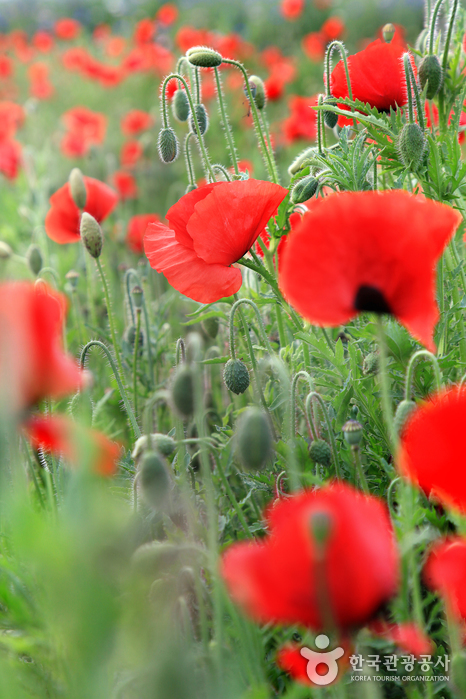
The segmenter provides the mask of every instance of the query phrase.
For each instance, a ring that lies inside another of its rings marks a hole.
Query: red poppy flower
[[[397,591],[399,576],[398,556],[393,532],[385,505],[375,497],[366,496],[345,484],[333,484],[320,489],[302,492],[280,500],[267,510],[266,517],[270,533],[266,538],[254,543],[244,542],[232,545],[223,556],[221,572],[232,598],[255,620],[261,623],[298,624],[317,631],[325,630],[330,620],[341,633],[364,626],[374,615]],[[323,541],[316,543],[314,531],[319,531]]]
[[[137,183],[133,175],[123,170],[120,170],[113,173],[111,180],[113,185],[118,192],[122,201],[137,198],[138,194],[138,190]]]
[[[0,139],[0,171],[7,179],[12,180],[17,178],[22,160],[22,149],[20,143],[10,138]]]
[[[368,628],[371,633],[375,635],[393,642],[396,646],[404,651],[417,657],[432,654],[433,650],[433,644],[430,638],[414,622],[407,622],[399,624],[390,624],[379,619],[375,619],[370,623]]]
[[[144,18],[137,23],[134,32],[133,38],[135,43],[139,45],[144,44],[149,42],[153,39],[155,31],[155,26],[153,21],[148,18]]]
[[[213,40],[211,33],[206,30],[198,29],[185,25],[177,32],[175,39],[176,44],[181,53],[186,53],[188,49],[194,46],[212,46]]]
[[[125,50],[127,45],[127,41],[124,37],[120,36],[115,36],[108,39],[105,44],[105,52],[107,56],[111,58],[115,58],[121,55]]]
[[[80,388],[82,383],[82,374],[76,362],[62,352],[62,336],[66,302],[64,297],[43,285],[37,286],[28,282],[8,282],[0,285],[0,380],[3,395],[8,397],[9,405],[16,410],[22,410],[47,397],[59,398]]]
[[[317,105],[317,96],[309,98],[297,96],[292,96],[289,100],[290,116],[281,122],[281,128],[286,142],[291,143],[300,139],[313,140],[316,138],[317,130],[317,117],[316,112],[312,107]]]
[[[49,452],[58,457],[62,456],[74,466],[89,464],[93,471],[103,476],[113,476],[116,472],[121,447],[116,443],[111,441],[101,432],[85,428],[64,415],[54,415],[52,416],[35,416],[29,419],[24,425],[26,433],[34,448]]]
[[[161,221],[157,214],[140,214],[132,217],[129,221],[128,226],[128,230],[126,238],[126,243],[129,249],[133,252],[140,255],[144,254],[144,246],[143,242],[145,233],[148,225],[151,223],[157,223]]]
[[[99,42],[106,40],[110,36],[112,31],[109,25],[105,23],[101,23],[95,27],[92,34],[94,41]]]
[[[143,154],[143,147],[140,142],[135,140],[131,140],[123,144],[120,154],[120,162],[123,167],[131,168],[135,166],[138,161],[139,161]]]
[[[62,244],[80,241],[80,213],[71,196],[69,183],[66,183],[50,197],[51,208],[45,217],[45,227],[47,235],[56,242]],[[83,210],[92,215],[100,224],[108,216],[115,207],[118,201],[118,195],[112,188],[96,179],[84,176],[84,181],[87,193],[86,205]]]
[[[237,292],[242,284],[241,270],[231,266],[247,252],[287,194],[287,190],[278,185],[258,180],[251,179],[233,182],[219,182],[202,186],[182,197],[166,214],[170,228],[159,222],[148,226],[144,242],[145,252],[152,267],[164,274],[170,284],[184,295],[202,303],[209,303]]]
[[[25,112],[21,106],[11,101],[6,100],[4,101],[0,101],[0,123],[1,125],[0,140],[7,139],[13,137],[18,129],[22,126],[25,118]]]
[[[154,18],[159,22],[168,26],[172,24],[177,21],[178,15],[178,10],[177,6],[173,3],[168,2],[162,5],[158,10]]]
[[[416,409],[409,417],[402,431],[400,449],[397,459],[398,466],[402,474],[415,483],[428,495],[432,495],[442,503],[466,513],[466,472],[463,466],[463,458],[464,444],[463,433],[466,417],[466,392],[454,387],[435,395]]]
[[[276,657],[276,662],[279,667],[285,671],[296,681],[308,686],[317,687],[316,683],[311,681],[308,675],[308,659],[301,654],[301,648],[304,647],[290,642],[278,650]],[[344,654],[338,660],[338,676],[331,682],[326,686],[330,686],[340,680],[346,669],[349,668],[349,659],[354,650],[353,645],[346,639],[339,639],[338,646],[343,648]],[[329,670],[328,665],[321,663],[316,666],[316,670],[317,674],[321,674],[319,669],[322,669],[322,675],[326,675]],[[329,650],[334,648],[329,646]]]
[[[305,35],[302,40],[302,47],[303,51],[310,60],[314,62],[319,62],[323,60],[325,53],[326,37],[320,32],[312,32]]]
[[[407,100],[406,85],[402,57],[406,50],[402,44],[396,42],[387,43],[377,40],[368,45],[364,50],[348,57],[348,66],[353,98],[369,104],[381,111],[389,111],[391,107],[395,108],[403,106]],[[339,61],[332,72],[330,78],[330,86],[332,95],[336,98],[348,98],[348,89],[343,62]],[[339,125],[351,122],[344,117],[339,117]],[[413,70],[417,71],[414,62],[411,56]],[[344,105],[340,105],[344,109],[348,109]]]
[[[43,30],[38,30],[32,38],[32,45],[39,51],[43,53],[47,53],[51,51],[54,45],[54,41],[52,36],[47,32]]]
[[[293,21],[300,17],[304,9],[304,0],[281,0],[280,7],[280,11],[283,17],[288,20]]]
[[[323,24],[321,28],[321,32],[327,41],[330,41],[338,39],[341,37],[345,29],[345,25],[343,21],[340,17],[336,16],[332,16],[327,19]]]
[[[30,89],[31,95],[39,99],[49,99],[54,93],[54,88],[49,79],[49,68],[47,64],[42,62],[36,62],[29,67],[28,72],[28,76],[31,82]]]
[[[54,27],[55,34],[59,39],[66,40],[72,40],[76,38],[80,34],[81,30],[81,24],[76,20],[69,18],[64,18],[56,21]]]
[[[461,216],[448,206],[399,190],[381,192],[341,192],[314,201],[311,209],[291,235],[284,254],[280,285],[289,302],[309,321],[318,325],[336,326],[348,322],[361,310],[393,314],[409,331],[413,336],[433,351],[435,346],[432,338],[434,327],[438,319],[438,310],[435,298],[435,265],[460,222]]]
[[[0,78],[4,79],[8,78],[12,76],[14,71],[13,62],[8,56],[4,55],[0,55]]]
[[[466,622],[466,539],[458,537],[453,537],[436,542],[431,549],[423,573],[424,579],[428,587],[439,593],[448,606],[448,610],[459,620]]]
[[[83,106],[76,106],[63,114],[62,119],[68,130],[77,134],[89,145],[99,145],[104,141],[106,132],[107,123],[107,119],[105,115],[99,112],[95,112]]]
[[[135,135],[149,128],[153,125],[154,121],[153,117],[148,113],[141,110],[132,110],[125,115],[121,120],[121,127],[122,133],[126,136],[130,136]]]

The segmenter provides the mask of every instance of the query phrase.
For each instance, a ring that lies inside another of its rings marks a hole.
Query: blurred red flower
[[[453,387],[431,397],[414,411],[409,417],[402,430],[399,452],[397,458],[398,468],[403,475],[418,486],[429,496],[433,496],[443,504],[466,513],[466,472],[463,467],[462,456],[464,447],[463,430],[466,418],[466,391]]]
[[[131,110],[122,118],[120,123],[122,132],[124,135],[129,136],[135,135],[151,127],[154,122],[152,115],[142,110]]]
[[[78,21],[71,18],[63,18],[55,21],[54,29],[56,37],[62,40],[72,40],[77,38],[81,31],[81,25]]]
[[[431,549],[423,571],[423,577],[426,584],[429,588],[439,593],[446,603],[448,612],[462,622],[466,622],[466,539],[461,537],[452,537],[435,542]]]
[[[280,11],[283,17],[289,21],[293,21],[299,18],[303,12],[305,3],[304,0],[281,0],[280,5]]]
[[[162,5],[158,10],[155,16],[156,21],[157,21],[168,26],[174,23],[178,18],[178,14],[179,14],[177,6],[173,3],[169,2]]]
[[[49,53],[54,46],[54,40],[52,36],[47,32],[43,30],[38,30],[32,38],[32,45],[39,51],[43,53]]]
[[[175,41],[178,48],[183,54],[190,48],[199,45],[212,46],[213,40],[211,33],[204,29],[196,29],[193,27],[185,25],[178,31],[175,37]]]
[[[138,45],[144,44],[150,42],[154,37],[155,32],[155,28],[154,21],[148,18],[144,18],[137,23],[134,31],[133,38],[134,42]]]
[[[287,190],[273,183],[250,179],[233,182],[219,182],[202,186],[182,197],[168,212],[166,216],[170,227],[160,223],[149,224],[144,240],[145,253],[152,267],[164,274],[170,284],[184,295],[202,303],[209,303],[237,292],[242,284],[241,270],[231,266],[247,252],[287,194]]]
[[[404,651],[417,657],[424,655],[432,654],[434,648],[431,639],[413,622],[406,622],[399,624],[390,624],[383,620],[377,618],[370,623],[368,628],[371,633],[392,642]]]
[[[80,238],[80,213],[71,196],[69,183],[66,183],[49,198],[51,207],[45,218],[45,229],[47,234],[51,239],[60,244],[78,242]],[[84,176],[84,181],[87,193],[87,198],[84,210],[91,215],[100,223],[110,214],[118,202],[118,194],[107,185],[93,178]]]
[[[137,198],[138,194],[138,190],[137,183],[133,175],[123,170],[119,170],[114,172],[111,178],[112,183],[116,190],[117,190],[122,201]]]
[[[302,48],[307,57],[314,62],[318,62],[322,61],[325,55],[325,43],[326,45],[325,37],[319,32],[311,32],[303,37],[302,42]]]
[[[22,126],[25,118],[25,113],[23,107],[13,102],[6,100],[0,102],[0,121],[1,127],[0,136],[0,140],[13,137],[18,129]]]
[[[12,76],[14,71],[13,62],[11,58],[5,55],[0,55],[0,78],[4,79],[8,78]]]
[[[42,284],[37,286],[29,282],[7,282],[0,284],[0,383],[3,396],[7,398],[9,407],[16,411],[23,410],[47,397],[56,399],[79,389],[82,384],[82,373],[74,359],[63,353],[62,346],[62,337],[66,303],[65,297]]]
[[[160,223],[160,217],[156,214],[152,214],[141,214],[133,216],[128,223],[128,229],[125,243],[129,249],[136,254],[141,255],[144,253],[144,235],[149,224],[152,223]]]
[[[117,463],[120,453],[120,445],[111,441],[101,432],[86,428],[66,416],[60,415],[44,416],[40,415],[32,417],[24,423],[24,429],[34,448],[49,452],[58,457],[62,456],[74,466],[81,466],[87,463],[95,473],[104,476],[113,476],[117,470]]]
[[[327,19],[323,24],[320,31],[323,36],[327,42],[338,39],[343,35],[345,29],[345,25],[343,21],[340,17],[336,16],[332,16]]]
[[[250,616],[259,623],[298,624],[316,631],[328,630],[331,623],[341,633],[364,626],[397,591],[399,579],[399,564],[393,530],[384,504],[373,496],[366,496],[345,484],[336,484],[310,491],[305,491],[277,501],[265,512],[269,533],[267,537],[254,543],[244,542],[233,544],[222,557],[221,572],[231,597]]]
[[[8,179],[13,180],[17,177],[22,160],[22,149],[20,143],[11,138],[0,139],[0,172]]]
[[[450,207],[400,190],[387,191],[349,192],[336,193],[313,202],[312,207],[291,235],[284,252],[280,285],[289,302],[311,323],[334,326],[346,323],[360,312],[392,313],[416,339],[434,352],[433,331],[438,318],[438,310],[435,298],[435,265],[460,222],[461,216]]]
[[[350,76],[353,98],[369,104],[381,111],[389,111],[391,107],[395,108],[403,106],[407,100],[406,85],[402,57],[406,50],[402,44],[396,42],[387,43],[377,40],[368,45],[364,50],[348,57],[348,67]],[[330,78],[330,87],[332,95],[336,98],[348,98],[348,89],[343,62],[340,60],[332,72]],[[339,117],[339,126],[352,122],[345,117]],[[411,56],[413,70],[416,71],[416,66]],[[348,109],[344,105],[340,105],[344,109]]]
[[[76,106],[66,112],[62,115],[62,120],[68,129],[80,136],[87,145],[99,145],[104,141],[107,127],[107,117],[103,114],[99,112],[95,112],[84,106]]]
[[[55,91],[53,86],[49,80],[49,67],[46,63],[40,62],[36,62],[31,65],[28,70],[28,76],[30,80],[30,94],[38,99],[50,99],[53,95]]]
[[[123,144],[120,154],[120,161],[122,166],[128,168],[132,168],[139,161],[143,154],[143,148],[140,142],[136,140],[130,140]]]
[[[294,95],[290,97],[288,103],[291,115],[281,122],[281,129],[286,143],[291,143],[300,139],[313,140],[316,138],[317,130],[317,116],[316,112],[312,107],[317,105],[317,96],[308,98]]]
[[[108,39],[105,44],[105,52],[107,56],[111,58],[115,58],[119,56],[124,52],[126,48],[127,42],[125,38],[121,36],[115,36]]]

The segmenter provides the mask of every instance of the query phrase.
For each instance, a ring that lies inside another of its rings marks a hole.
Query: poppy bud
[[[175,119],[180,122],[184,122],[187,121],[190,112],[189,101],[185,90],[181,89],[177,89],[173,96],[172,105],[172,112]]]
[[[323,110],[323,116],[324,122],[329,128],[333,129],[336,125],[338,121],[338,114],[331,111]],[[328,96],[324,98],[323,103],[325,105],[333,106],[337,106],[337,100],[332,96]]]
[[[74,270],[70,270],[65,276],[65,277],[69,283],[72,289],[72,290],[76,290],[79,278],[79,273]]]
[[[193,184],[190,184],[186,187],[185,194],[187,194],[197,189],[197,185]]]
[[[426,55],[420,64],[418,72],[421,89],[423,89],[428,82],[426,94],[427,99],[433,99],[441,87],[443,76],[442,69],[438,57],[435,55]]]
[[[395,430],[398,435],[400,434],[409,416],[413,411],[416,407],[416,403],[411,400],[402,400],[397,407],[394,418],[394,424]]]
[[[288,174],[292,177],[300,171],[305,165],[306,161],[311,159],[318,154],[318,149],[315,147],[310,147],[301,152],[294,160],[291,164],[288,169]]]
[[[266,96],[264,82],[259,76],[251,75],[248,80],[252,95],[256,106],[258,110],[262,110],[264,108],[266,101]]]
[[[10,246],[6,243],[4,241],[0,241],[0,259],[1,259],[5,260],[10,258],[13,254],[13,252]]]
[[[388,23],[383,26],[382,31],[383,38],[386,43],[390,43],[394,36],[396,30],[394,25],[392,23]]]
[[[329,444],[325,440],[321,439],[317,439],[312,442],[310,446],[309,453],[311,458],[315,463],[320,464],[324,466],[329,466],[331,461],[331,450]]]
[[[236,436],[236,452],[239,459],[246,470],[258,470],[263,468],[269,458],[272,454],[272,435],[268,417],[262,410],[257,407],[250,407],[245,410],[238,421]]]
[[[329,514],[323,511],[316,511],[311,515],[310,522],[310,527],[313,539],[319,547],[324,546],[328,540],[332,526],[332,520]]]
[[[209,121],[207,112],[203,104],[197,104],[194,108],[196,117],[201,135],[204,135],[208,129]],[[193,118],[191,114],[190,121],[190,127],[193,132],[196,133],[195,123]]]
[[[358,446],[362,438],[363,428],[360,422],[354,419],[350,419],[343,425],[342,430],[344,434],[344,438],[350,446]]]
[[[426,145],[426,139],[423,130],[415,123],[409,123],[404,125],[398,138],[398,150],[401,161],[407,167],[415,169],[420,162]]]
[[[155,451],[149,451],[144,454],[139,473],[139,485],[141,489],[141,494],[145,502],[154,509],[161,509],[166,502],[171,486],[170,477],[166,463],[162,456]]]
[[[172,437],[161,433],[153,433],[150,435],[144,435],[137,440],[133,448],[132,455],[133,459],[137,462],[144,454],[148,449],[155,450],[164,456],[170,456],[174,451],[176,447],[176,443]]]
[[[212,68],[220,66],[223,60],[220,53],[211,48],[202,46],[196,46],[191,48],[187,51],[186,56],[189,62],[196,67]]]
[[[378,352],[371,352],[364,358],[363,365],[362,369],[364,374],[367,375],[377,373],[379,364],[379,356]]]
[[[194,413],[194,386],[192,368],[188,364],[183,364],[178,367],[173,380],[171,392],[171,397],[173,405],[183,418],[187,418]]]
[[[290,201],[294,204],[298,204],[303,203],[312,197],[316,192],[318,185],[318,180],[310,174],[297,182],[294,186],[291,192]]]
[[[142,308],[143,296],[143,289],[138,285],[136,285],[132,290],[131,294],[135,308],[138,309]]]
[[[69,178],[69,183],[71,196],[74,202],[79,209],[84,209],[87,199],[87,193],[86,188],[81,170],[78,168],[73,168],[70,173]]]
[[[132,354],[134,353],[134,349],[136,337],[136,329],[135,325],[131,324],[127,328],[124,333],[123,338]],[[144,336],[142,331],[140,330],[138,342],[138,356],[142,356],[144,341]]]
[[[218,317],[211,317],[207,318],[201,322],[201,326],[204,331],[210,339],[215,339],[218,333],[219,325],[219,321]]]
[[[43,265],[43,261],[41,252],[39,248],[35,245],[31,245],[28,250],[26,254],[26,259],[29,267],[32,273],[37,276],[41,270]]]
[[[84,212],[81,217],[80,232],[84,245],[91,256],[96,259],[100,257],[103,244],[103,237],[101,228],[99,224],[93,216],[86,212]]]
[[[174,161],[177,158],[179,150],[178,141],[174,130],[170,127],[165,127],[159,132],[158,143],[158,150],[160,159],[165,163],[169,163]]]
[[[225,384],[229,390],[238,395],[244,393],[247,389],[250,382],[248,370],[244,362],[238,359],[229,359],[225,366],[223,375]]]

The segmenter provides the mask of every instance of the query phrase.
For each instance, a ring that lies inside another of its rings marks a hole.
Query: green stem
[[[98,268],[103,287],[107,311],[107,313],[113,346],[120,374],[123,380],[124,375],[119,348],[118,346],[115,326],[111,304],[109,291],[106,279],[100,258],[96,258],[96,264]]]
[[[258,113],[259,117],[266,139],[268,147],[270,152],[273,153],[273,149],[270,134],[268,123],[265,114],[265,105]],[[275,181],[279,184],[280,180],[278,170],[276,162],[274,158],[272,158],[272,163],[274,170]]]
[[[135,438],[139,438],[141,433],[134,414],[129,402],[127,395],[114,359],[108,347],[103,343],[97,340],[92,340],[86,344],[81,352],[80,361],[81,368],[84,368],[87,354],[90,349],[94,346],[99,347],[105,354],[109,362],[119,389],[121,397],[123,401],[127,415],[131,425]]]
[[[366,477],[363,469],[361,459],[360,450],[358,445],[354,445],[351,449],[354,461],[355,466],[355,470],[358,476],[361,487],[365,494],[370,494],[370,492]]]
[[[442,5],[444,0],[437,0],[436,4],[435,4],[433,12],[430,18],[429,28],[429,32],[428,53],[433,55],[434,47],[435,29],[436,27],[438,14]]]
[[[434,371],[435,388],[438,392],[441,388],[442,382],[442,378],[438,360],[432,353],[424,349],[416,352],[412,355],[409,361],[406,373],[404,400],[411,400],[412,390],[412,386],[414,378],[416,364],[420,361],[419,360],[424,358],[429,360]]]
[[[217,100],[218,102],[220,115],[230,155],[231,161],[235,171],[235,174],[239,176],[239,171],[238,162],[235,145],[231,128],[225,107],[222,84],[219,72],[217,67],[215,67],[214,72],[217,90]]]
[[[379,356],[379,374],[382,392],[382,408],[385,421],[388,431],[389,439],[393,454],[395,454],[398,441],[398,437],[394,425],[391,397],[389,383],[387,360],[387,350],[383,322],[380,316],[376,315],[376,322],[378,334]]]
[[[244,514],[235,496],[227,478],[224,472],[223,467],[220,463],[221,459],[216,460],[216,465],[219,475],[231,504],[235,511],[241,524],[243,529],[248,537],[252,539],[254,537],[245,518]]]
[[[413,91],[416,104],[416,109],[418,121],[420,127],[423,132],[425,128],[424,113],[424,108],[422,103],[416,78],[413,69],[409,54],[405,54],[407,57],[407,68],[408,72],[409,72],[412,90]]]
[[[142,299],[142,307],[144,315],[144,321],[146,336],[148,369],[150,381],[150,386],[152,389],[154,384],[153,367],[153,361],[151,345],[150,326],[145,294],[143,292]],[[131,312],[132,322],[134,325],[134,313],[132,300],[129,285],[129,280],[131,276],[134,276],[136,280],[136,285],[142,288],[142,284],[138,274],[134,269],[130,269],[125,272],[125,285],[127,297]]]
[[[138,359],[139,339],[141,320],[141,308],[136,308],[136,332],[134,345],[133,364],[133,393],[134,411],[136,416],[138,413],[138,408],[137,385],[137,369]]]
[[[98,327],[98,323],[95,305],[94,300],[94,282],[93,271],[91,262],[91,258],[83,246],[83,251],[84,253],[86,270],[87,286],[87,294],[89,309],[92,325],[96,328]]]
[[[463,314],[461,308],[458,308],[461,300],[458,287],[454,280],[452,283],[452,298],[454,306],[455,306],[459,309],[455,311],[455,315],[460,331],[460,339],[459,344],[460,356],[462,364],[466,364],[466,332]],[[453,272],[454,266],[450,250],[447,246],[444,256],[447,270],[450,274]]]
[[[312,424],[311,401],[314,399],[318,401],[323,412],[330,441],[337,480],[341,480],[341,473],[336,442],[332,427],[326,406],[322,398],[318,392],[313,391],[307,396],[305,405],[306,413],[308,416],[310,424]]]
[[[241,298],[243,299],[236,300],[231,309],[229,321],[230,345],[231,358],[235,359],[234,338],[234,319],[236,311],[244,304],[251,306],[254,310],[264,343],[268,352],[272,357],[273,353],[273,350],[271,346],[257,305],[251,299]],[[234,298],[237,298],[236,294]]]
[[[224,58],[223,63],[232,65],[238,68],[242,73],[244,78],[250,106],[255,127],[265,164],[268,169],[270,178],[274,183],[278,183],[275,174],[276,167],[274,162],[273,153],[268,150],[261,123],[258,116],[258,113],[254,98],[250,87],[247,72],[241,63],[232,59]]]
[[[184,151],[186,167],[188,175],[189,186],[196,186],[195,174],[192,162],[192,158],[191,153],[189,141],[194,135],[191,130],[186,136],[184,144]]]
[[[411,81],[411,77],[409,67],[409,54],[405,53],[403,56],[403,61],[405,77],[407,93],[408,103],[408,115],[409,123],[414,123],[415,121],[414,117],[413,98]]]
[[[442,68],[444,79],[446,75],[451,38],[456,18],[456,15],[458,7],[458,0],[453,0],[453,3],[448,22],[448,26],[443,55]]]

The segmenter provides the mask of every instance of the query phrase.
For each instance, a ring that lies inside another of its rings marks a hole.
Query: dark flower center
[[[392,312],[390,307],[381,291],[372,286],[365,285],[361,285],[356,294],[354,302],[354,306],[357,311],[368,311],[380,314],[386,313],[391,314]]]

